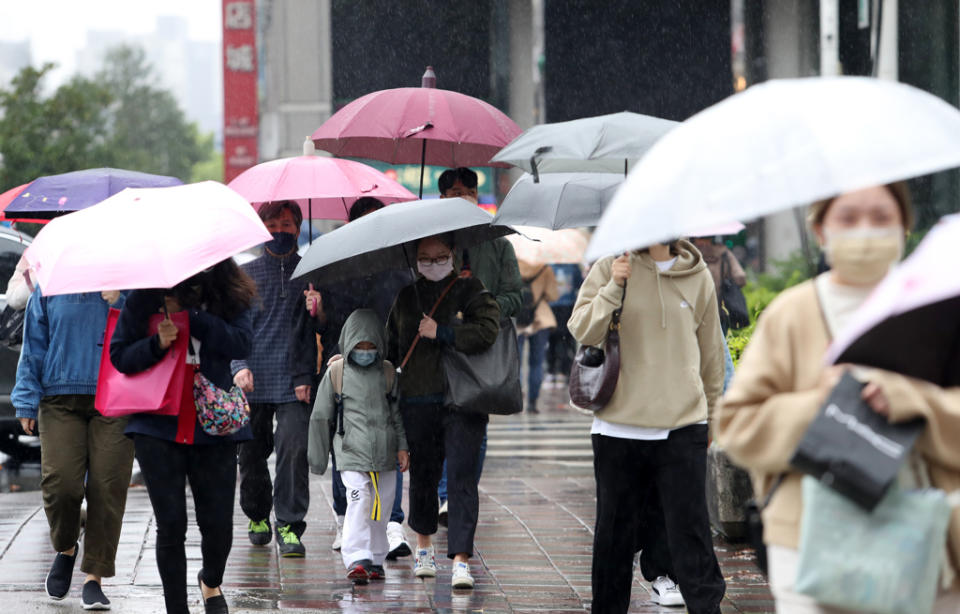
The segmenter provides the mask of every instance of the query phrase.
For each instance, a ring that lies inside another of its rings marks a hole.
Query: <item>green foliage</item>
[[[213,155],[209,158],[196,163],[193,167],[190,178],[190,182],[198,182],[208,180],[223,181],[224,175],[224,169],[223,154],[220,152],[213,152]],[[206,136],[212,143],[213,135],[210,134]]]
[[[760,315],[779,293],[812,277],[813,273],[806,258],[799,252],[786,260],[774,262],[775,272],[758,275],[756,281],[750,281],[743,289],[751,321],[750,325],[741,329],[728,331],[727,340],[735,366],[739,362],[740,358],[754,332],[757,320]]]
[[[29,67],[22,69],[6,88],[0,88],[0,155],[3,161],[0,170],[0,191],[32,180],[39,176],[89,168],[109,166],[178,177],[183,181],[190,181],[197,163],[216,164],[212,135],[200,135],[195,124],[187,121],[170,92],[153,86],[158,79],[140,49],[122,46],[108,52],[102,70],[92,79],[77,76],[61,86],[49,97],[43,97],[42,80],[54,66],[48,63],[39,69]]]

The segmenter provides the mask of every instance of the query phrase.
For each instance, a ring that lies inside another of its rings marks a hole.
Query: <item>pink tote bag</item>
[[[145,371],[131,375],[124,374],[116,370],[110,359],[110,344],[120,314],[119,310],[111,309],[108,316],[101,358],[95,402],[96,409],[107,418],[147,412],[159,415],[178,415],[180,407],[186,370],[186,356],[189,337],[189,317],[186,311],[169,314],[178,329],[178,336],[163,358],[157,363]],[[149,319],[148,332],[155,335],[159,323],[164,316],[156,313]]]

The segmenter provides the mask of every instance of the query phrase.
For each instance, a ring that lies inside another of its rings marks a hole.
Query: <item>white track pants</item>
[[[374,485],[370,474],[356,471],[341,471],[341,478],[345,486],[348,504],[342,534],[341,553],[344,565],[348,570],[351,564],[367,558],[375,565],[382,565],[389,550],[386,528],[391,514],[395,493],[396,480],[395,471],[378,472],[378,487],[380,499],[380,521],[373,521],[371,517],[375,496]]]

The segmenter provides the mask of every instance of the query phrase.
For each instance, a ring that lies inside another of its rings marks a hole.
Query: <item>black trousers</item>
[[[546,353],[546,368],[548,374],[568,376],[570,372],[578,344],[569,331],[567,323],[572,313],[572,305],[570,306],[556,306],[552,307],[558,325],[551,329]]]
[[[593,613],[599,614],[628,612],[633,572],[633,555],[642,548],[642,571],[650,581],[660,575],[670,576],[678,584],[690,614],[719,614],[721,601],[725,592],[725,584],[713,547],[705,493],[707,435],[707,425],[693,425],[672,432],[667,440],[643,441],[592,435],[597,493],[597,512],[592,569]]]
[[[289,403],[275,404],[251,403],[251,425],[253,439],[239,445],[240,489],[240,500],[241,508],[247,517],[254,521],[268,520],[272,508],[275,514],[278,527],[289,525],[298,537],[303,535],[306,527],[305,518],[309,505],[309,470],[307,460],[307,437],[311,407],[304,403],[295,401]],[[276,479],[272,482],[267,459],[276,451]],[[274,416],[276,416],[276,429],[274,432]]]
[[[472,556],[479,509],[477,474],[481,447],[486,431],[487,415],[451,411],[438,404],[401,404],[401,409],[410,455],[410,469],[408,525],[420,535],[432,535],[437,532],[439,508],[437,490],[445,459],[447,467],[448,519],[448,557],[452,559],[458,552]]]
[[[157,522],[156,558],[163,586],[167,614],[189,614],[187,603],[187,564],[185,550],[187,523],[185,484],[189,481],[195,505],[197,524],[201,533],[202,579],[208,587],[220,587],[229,553],[232,547],[234,498],[237,468],[237,445],[231,441],[213,445],[185,445],[144,435],[136,435],[134,441],[137,459],[143,475]]]

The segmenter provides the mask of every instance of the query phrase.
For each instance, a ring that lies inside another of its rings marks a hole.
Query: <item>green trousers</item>
[[[82,551],[81,570],[86,573],[106,577],[115,576],[115,560],[131,474],[134,451],[133,442],[124,435],[127,418],[105,418],[94,408],[94,395],[57,395],[42,398],[38,412],[38,424],[42,458],[41,490],[53,547],[58,552],[69,550],[77,543],[80,533],[81,507],[83,500],[87,499],[87,514]]]

